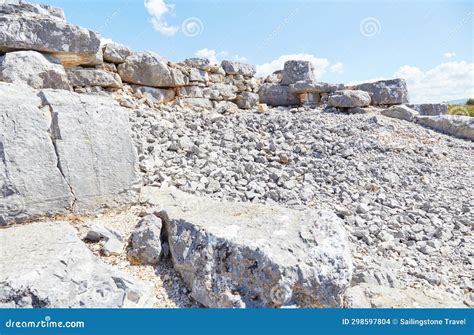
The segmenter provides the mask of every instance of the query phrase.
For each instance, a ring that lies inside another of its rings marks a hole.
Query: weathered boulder
[[[18,84],[26,84],[34,88],[52,88],[70,90],[68,79],[64,68],[59,61],[50,55],[46,55],[33,51],[18,51],[6,53],[4,56],[0,56],[0,81]]]
[[[313,64],[309,61],[295,60],[292,60],[285,62],[283,71],[282,72],[282,76],[281,85],[288,85],[293,84],[299,81],[315,81],[314,68]]]
[[[444,115],[448,114],[448,105],[443,103],[435,103],[433,104],[427,103],[423,104],[407,104],[407,107],[411,108],[419,112],[420,115],[429,116],[440,115]]]
[[[385,116],[402,120],[411,121],[413,121],[414,118],[420,114],[415,110],[408,107],[404,105],[397,105],[381,111],[381,114]]]
[[[172,102],[175,98],[175,91],[172,89],[163,89],[151,87],[144,86],[132,85],[133,90],[138,93],[142,96],[146,97],[154,103],[159,103],[157,104]]]
[[[225,71],[224,70],[220,64],[211,63],[210,59],[204,58],[189,58],[184,60],[181,64],[185,65],[189,67],[205,71],[211,74],[218,75],[225,75]]]
[[[345,85],[340,84],[338,85],[334,84],[330,84],[322,82],[317,82],[306,80],[304,81],[299,81],[295,83],[290,85],[290,92],[295,94],[312,93],[326,93],[333,92],[337,90],[343,90]]]
[[[162,224],[161,219],[152,214],[146,216],[142,219],[140,221],[133,231],[130,237],[128,250],[127,251],[127,259],[133,264],[148,264],[153,265],[159,262],[162,251],[161,236]]]
[[[371,83],[365,83],[353,86],[352,88],[356,90],[360,90],[368,92],[370,94],[371,100],[373,105],[390,105],[405,104],[409,102],[408,93],[406,83],[404,79],[394,79],[390,80],[383,80]]]
[[[0,4],[0,52],[6,52],[20,49],[33,50],[50,53],[61,61],[66,66],[72,66],[80,64],[87,64],[94,60],[97,53],[100,47],[100,41],[99,37],[95,32],[66,23],[64,19],[64,15],[61,10],[50,6],[28,4],[21,1],[9,1]]]
[[[121,240],[123,239],[121,235],[117,232],[109,228],[102,225],[97,224],[93,224],[89,229],[84,239],[91,242],[98,242],[102,240],[117,239]]]
[[[38,107],[42,104],[41,99],[37,96],[37,92],[27,86],[19,87],[12,84],[0,83],[0,221],[0,225],[10,222],[47,214],[65,213],[70,208],[73,202],[73,196],[60,168],[58,168],[58,157],[50,134],[51,124],[51,116],[48,110],[42,110]]]
[[[150,307],[154,306],[154,296],[152,286],[115,269],[96,258],[81,240],[77,236],[75,230],[66,222],[39,222],[32,224],[12,227],[7,229],[0,230],[0,240],[2,244],[0,253],[0,307],[82,308]]]
[[[247,77],[252,77],[256,72],[256,68],[254,65],[241,63],[236,61],[222,60],[221,64],[226,74],[231,75],[241,75]]]
[[[209,77],[208,72],[207,72],[203,70],[194,68],[190,68],[189,79],[190,82],[199,82],[206,83],[209,81]]]
[[[271,84],[267,83],[262,85],[259,91],[259,99],[261,103],[267,104],[271,106],[286,106],[297,105],[299,104],[299,100],[298,96],[290,92],[289,87],[277,84]]]
[[[238,88],[233,85],[221,83],[215,83],[210,86],[210,97],[208,97],[212,100],[234,100],[237,96],[237,89]]]
[[[255,93],[247,92],[243,92],[237,96],[236,103],[240,109],[251,109],[255,107],[259,102],[259,95]]]
[[[350,288],[346,291],[345,302],[346,307],[351,308],[468,308],[461,302],[456,300],[447,293],[439,290],[431,289],[395,288],[384,286],[369,284],[361,284]]]
[[[461,138],[468,139],[474,141],[474,118],[466,116],[437,115],[439,116],[420,116],[416,117],[416,122],[421,125],[428,127],[446,134]]]
[[[103,59],[108,62],[118,64],[124,63],[126,59],[130,54],[131,53],[129,49],[125,46],[121,44],[115,43],[108,43],[104,45],[102,49],[103,53]]]
[[[73,68],[67,69],[67,74],[71,85],[76,87],[93,86],[98,86],[106,88],[113,88],[117,89],[122,87],[122,82],[120,77],[118,74],[98,69],[90,68],[83,68],[77,67]]]
[[[49,107],[52,116],[51,125],[51,135],[59,159],[62,172],[74,195],[74,205],[77,212],[94,212],[103,207],[109,208],[126,206],[136,201],[137,197],[136,186],[140,180],[136,170],[137,160],[137,154],[131,139],[130,128],[127,111],[120,107],[114,99],[107,97],[87,95],[81,95],[62,91],[44,90],[39,93],[43,104]]]
[[[355,90],[343,90],[341,91],[336,91],[328,96],[328,100],[327,102],[328,106],[332,107],[343,108],[363,107],[370,105],[371,99],[368,93],[363,91]]]
[[[0,202],[4,210],[0,211],[0,223],[15,221],[74,210],[79,213],[96,211],[106,207],[119,207],[128,205],[137,199],[136,185],[139,180],[136,170],[137,157],[131,139],[127,113],[112,98],[77,94],[61,90],[47,90],[37,91],[26,86],[20,87],[5,83],[0,83],[0,189]]]
[[[163,209],[158,215],[163,219],[174,267],[181,274],[193,297],[205,306],[214,307],[275,307],[295,305],[305,307],[341,307],[343,293],[350,283],[352,270],[351,256],[342,221],[332,212],[315,210],[297,211],[279,207],[245,203],[226,203],[198,197],[170,188],[145,188],[143,192],[144,200]]]
[[[123,81],[129,83],[154,87],[174,87],[183,86],[186,84],[187,80],[182,72],[177,69],[169,67],[165,59],[151,52],[144,52],[140,53],[133,53],[127,57],[124,63],[118,65],[117,69]]]

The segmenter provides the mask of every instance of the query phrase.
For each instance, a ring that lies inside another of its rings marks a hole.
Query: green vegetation
[[[467,105],[471,106],[474,105],[474,98],[469,98],[466,103],[466,105]]]
[[[448,106],[449,114],[454,115],[462,115],[474,117],[474,99],[469,99],[467,104],[468,105],[450,105]],[[470,104],[469,102],[473,102]]]

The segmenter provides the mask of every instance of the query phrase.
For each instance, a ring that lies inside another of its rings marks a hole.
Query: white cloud
[[[246,62],[248,61],[246,57],[237,55],[234,55],[233,59],[236,61],[241,62]]]
[[[447,52],[443,54],[444,57],[448,59],[450,59],[456,56],[456,53],[452,52]]]
[[[318,58],[311,54],[290,54],[288,55],[283,55],[276,59],[268,63],[257,65],[257,76],[264,77],[274,72],[274,71],[283,69],[284,63],[289,60],[304,60],[312,62],[314,66],[316,78],[320,78],[323,73],[325,73],[330,63],[327,58]]]
[[[338,62],[329,67],[329,71],[333,73],[340,74],[342,74],[344,71],[344,66],[342,62]]]
[[[239,62],[246,62],[247,58],[239,55],[229,56],[229,53],[226,51],[217,51],[213,49],[204,48],[199,50],[195,53],[195,57],[205,58],[209,59],[212,63],[220,63],[221,60],[226,59],[232,59]]]
[[[144,4],[147,11],[151,17],[151,21],[153,26],[156,31],[164,35],[168,36],[172,36],[176,34],[179,30],[179,26],[173,26],[166,22],[164,15],[172,13],[174,9],[174,5],[168,4],[163,0],[145,0]]]
[[[111,43],[114,43],[114,41],[110,38],[101,37],[100,42],[101,46]]]
[[[432,102],[439,102],[446,101],[474,96],[474,63],[468,63],[464,61],[458,62],[448,62],[440,64],[431,69],[424,71],[416,67],[406,65],[401,67],[395,74],[396,77],[406,78],[410,99],[413,103]]]

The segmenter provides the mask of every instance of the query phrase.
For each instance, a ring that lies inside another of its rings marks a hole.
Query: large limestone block
[[[328,101],[328,106],[340,108],[364,107],[370,105],[371,99],[368,93],[363,91],[355,90],[342,90],[340,91],[336,91],[330,95],[329,94]]]
[[[158,215],[163,219],[174,266],[181,275],[191,291],[191,295],[199,302],[210,307],[277,307],[295,305],[305,307],[341,307],[343,293],[351,281],[352,266],[348,243],[342,221],[332,212],[316,210],[297,211],[281,207],[244,203],[229,203],[198,197],[170,188],[161,189],[147,188],[142,192],[145,200],[163,209]]]
[[[32,224],[12,227],[0,231],[0,307],[85,308],[147,307],[152,307],[155,299],[152,286],[134,278],[103,263],[95,256],[77,236],[75,230],[66,222],[39,222]]]
[[[360,90],[368,92],[370,94],[371,100],[373,105],[390,105],[405,104],[409,102],[407,87],[406,83],[404,79],[394,79],[390,80],[383,80],[371,83],[365,83],[357,85],[353,87],[356,90]]]
[[[408,107],[404,105],[396,105],[381,111],[381,114],[388,117],[400,119],[400,120],[413,121],[414,118],[420,114],[415,110]]]
[[[151,52],[145,52],[141,53],[133,53],[125,59],[125,62],[119,65],[117,69],[122,79],[122,81],[134,84],[155,87],[175,87],[184,86],[186,83],[186,78],[180,70],[169,67],[165,59]]]
[[[71,68],[67,70],[67,74],[71,85],[76,87],[93,86],[98,86],[108,88],[118,88],[122,87],[122,82],[120,77],[118,74],[98,69],[90,68],[81,68],[77,67],[75,68]]]
[[[73,201],[73,196],[60,168],[60,163],[51,134],[52,121],[50,112],[48,108],[41,108],[42,103],[36,91],[26,86],[21,87],[5,83],[0,83],[0,221],[0,225],[13,221],[17,221],[42,215],[62,213],[71,208]]]
[[[50,6],[32,5],[21,2],[11,1],[4,3],[0,3],[0,52],[6,52],[20,49],[33,50],[50,53],[54,56],[60,59],[64,66],[72,66],[80,64],[87,64],[93,62],[100,47],[100,39],[98,34],[92,31],[73,25],[67,23],[64,19],[62,11]]]
[[[243,63],[235,61],[223,60],[221,64],[226,74],[231,75],[241,75],[247,77],[252,77],[256,72],[256,68],[254,65],[248,64]]]
[[[292,60],[285,62],[283,71],[282,72],[282,76],[281,85],[288,85],[293,84],[299,81],[314,81],[315,79],[314,71],[314,67],[312,63],[308,61],[296,60]]]
[[[289,86],[285,86],[277,84],[271,84],[267,83],[262,85],[259,91],[259,99],[261,103],[267,104],[271,106],[285,106],[298,105],[300,101],[297,95],[290,92]]]
[[[467,139],[474,141],[474,118],[466,116],[437,115],[439,116],[419,116],[415,119],[417,123],[424,126],[441,132],[447,134],[457,137]]]
[[[79,94],[50,90],[43,90],[39,94],[44,104],[49,106],[52,117],[52,135],[64,177],[70,186],[75,198],[74,207],[77,212],[93,212],[103,208],[111,208],[125,206],[135,201],[137,196],[136,187],[139,178],[136,170],[137,160],[137,155],[131,139],[130,127],[127,113],[113,98]]]
[[[67,75],[64,68],[58,60],[51,56],[42,54],[35,51],[19,51],[15,52],[10,52],[0,57],[0,81],[18,84],[26,84],[34,88],[52,88],[69,90],[70,88]]]
[[[448,114],[448,104],[442,103],[426,103],[422,104],[408,104],[407,106],[419,112],[420,115],[427,116],[444,115]]]
[[[130,54],[131,53],[128,47],[125,46],[121,44],[115,43],[108,43],[103,46],[103,59],[108,62],[119,64],[123,63]]]

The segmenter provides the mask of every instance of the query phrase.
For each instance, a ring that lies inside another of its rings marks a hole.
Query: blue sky
[[[259,73],[263,74],[280,68],[284,60],[292,57],[314,61],[319,79],[324,81],[347,83],[402,76],[407,79],[414,102],[450,100],[474,95],[473,33],[474,21],[474,1],[281,1],[175,0],[88,0],[84,1],[62,0],[45,0],[41,2],[63,7],[69,22],[100,32],[102,36],[127,45],[135,51],[151,50],[173,61],[178,61],[197,55],[218,59],[236,59],[258,65]]]

